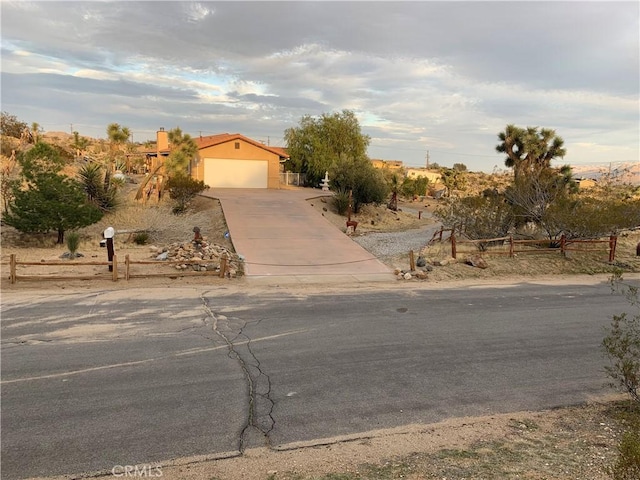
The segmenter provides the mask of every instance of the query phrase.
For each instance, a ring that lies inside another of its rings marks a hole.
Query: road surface
[[[7,479],[111,470],[116,465],[151,464],[189,455],[230,454],[265,444],[278,449],[286,444],[415,423],[429,423],[452,417],[546,408],[577,403],[609,392],[599,345],[611,315],[629,309],[623,298],[613,295],[605,282],[586,285],[548,285],[538,284],[450,289],[373,287],[330,293],[278,288],[256,290],[181,288],[25,295],[18,292],[2,293],[2,477]]]

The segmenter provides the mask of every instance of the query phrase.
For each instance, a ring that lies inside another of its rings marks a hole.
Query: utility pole
[[[429,159],[430,159],[429,155],[429,151],[427,149],[426,158],[426,169],[429,169]]]
[[[70,126],[70,130],[72,135],[73,135],[73,125],[71,122]]]

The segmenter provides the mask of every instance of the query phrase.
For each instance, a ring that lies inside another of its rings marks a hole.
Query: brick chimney
[[[169,143],[168,132],[164,130],[164,127],[160,127],[159,131],[157,131],[157,152],[165,151],[169,149]]]

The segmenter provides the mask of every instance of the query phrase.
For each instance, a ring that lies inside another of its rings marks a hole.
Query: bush
[[[336,210],[339,215],[346,215],[348,210],[349,202],[349,193],[344,190],[339,190],[334,193],[333,204]]]
[[[149,234],[146,232],[139,232],[134,235],[133,240],[136,245],[145,245],[148,243],[149,239]]]
[[[632,430],[625,432],[618,446],[618,456],[616,461],[610,470],[614,480],[636,480],[640,478],[640,425],[632,425]]]
[[[374,167],[367,157],[360,157],[358,158],[344,159],[338,164],[333,166],[330,175],[332,187],[336,191],[343,190],[347,192],[352,191],[352,204],[354,213],[357,213],[362,205],[371,203],[380,205],[386,198],[389,190],[383,176],[382,172]]]
[[[66,235],[66,245],[70,253],[70,258],[75,258],[77,252],[79,248],[80,240],[80,236],[78,232],[72,232]]]
[[[201,180],[196,180],[184,174],[178,174],[169,178],[166,185],[171,199],[176,200],[176,203],[172,210],[174,214],[184,213],[188,207],[190,201],[197,195],[208,188],[210,188]]]

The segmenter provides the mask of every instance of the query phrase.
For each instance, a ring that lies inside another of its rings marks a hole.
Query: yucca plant
[[[66,245],[70,253],[70,258],[74,258],[76,257],[80,242],[80,236],[78,232],[71,232],[66,235]]]

